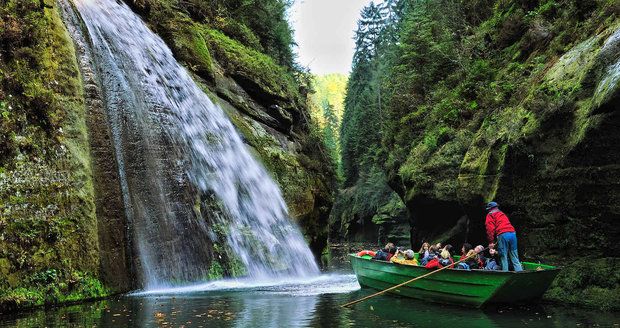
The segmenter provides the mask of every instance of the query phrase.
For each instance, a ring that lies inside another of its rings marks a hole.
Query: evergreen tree
[[[382,124],[382,107],[384,106],[382,86],[386,71],[386,59],[398,41],[398,29],[404,1],[398,0],[389,0],[379,6],[372,2],[362,10],[355,35],[355,50],[352,66],[352,71],[349,81],[341,130],[341,147],[343,171],[345,187],[354,185],[360,175],[360,170],[369,171],[370,167],[378,165],[378,153],[380,149]]]
[[[325,118],[325,124],[323,128],[323,135],[325,144],[330,154],[330,156],[336,165],[338,164],[339,152],[338,135],[339,121],[334,111],[334,106],[329,103],[329,101],[325,100],[322,105],[324,118]]]

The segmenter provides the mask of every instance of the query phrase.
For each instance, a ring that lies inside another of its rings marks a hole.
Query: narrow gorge
[[[423,242],[486,245],[484,204],[497,200],[516,229],[521,260],[562,268],[540,304],[552,306],[548,317],[540,308],[514,309],[524,319],[532,311],[541,320],[556,320],[555,325],[593,323],[564,309],[620,310],[620,227],[620,3],[616,0],[362,0],[355,9],[356,29],[352,30],[350,72],[317,75],[297,57],[302,48],[290,14],[296,0],[0,0],[0,314],[103,298],[92,315],[104,325],[116,322],[103,312],[145,302],[144,325],[167,322],[175,311],[174,297],[158,299],[158,293],[184,294],[188,312],[214,306],[225,322],[256,320],[266,326],[315,326],[412,322],[377,315],[411,308],[401,298],[368,304],[369,311],[341,309],[341,304],[366,295],[352,271],[348,253],[392,243],[417,251]],[[477,311],[473,323],[490,326],[523,321]],[[226,300],[213,306],[205,288]],[[446,320],[473,313],[449,309]],[[441,310],[420,305],[421,317]],[[329,59],[341,48],[331,45]],[[340,23],[345,13],[332,13]],[[324,16],[311,19],[322,25]]]

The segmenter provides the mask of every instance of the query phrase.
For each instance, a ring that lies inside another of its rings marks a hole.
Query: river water
[[[340,308],[341,304],[369,295],[373,290],[359,287],[354,275],[349,272],[337,272],[302,281],[283,281],[268,283],[233,281],[221,281],[183,288],[120,296],[111,299],[71,306],[36,310],[18,314],[0,317],[0,327],[230,327],[487,327],[587,327],[594,326],[609,327],[620,326],[620,315],[589,310],[569,308],[544,304],[539,304],[528,307],[498,307],[481,310],[439,305],[393,296],[379,296],[349,308]]]

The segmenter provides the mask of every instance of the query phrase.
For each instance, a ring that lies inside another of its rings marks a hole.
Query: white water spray
[[[175,282],[201,281],[211,273],[205,263],[216,241],[211,226],[204,221],[204,195],[212,195],[220,204],[224,215],[210,214],[227,235],[226,242],[245,266],[250,278],[260,280],[284,276],[295,277],[315,276],[320,272],[299,230],[289,219],[287,209],[279,189],[262,166],[252,157],[225,113],[213,103],[192,79],[186,70],[177,63],[170,50],[127,5],[113,0],[74,0],[92,42],[92,52],[102,87],[119,168],[127,215],[132,227],[133,241],[139,254],[142,277],[147,289],[160,288]]]

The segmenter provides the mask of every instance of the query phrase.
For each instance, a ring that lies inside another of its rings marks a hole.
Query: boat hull
[[[412,298],[441,303],[473,307],[478,308],[490,303],[511,303],[540,298],[547,289],[557,274],[559,270],[545,265],[545,269],[538,271],[509,272],[474,270],[470,271],[448,269],[390,291],[390,293]],[[403,265],[363,258],[352,254],[350,257],[354,271],[361,286],[382,290],[389,288],[432,271],[423,267]]]

